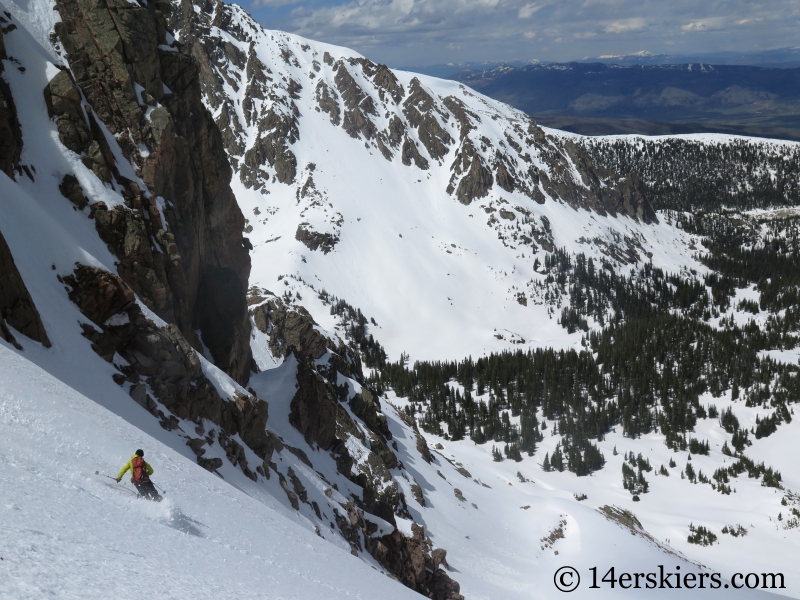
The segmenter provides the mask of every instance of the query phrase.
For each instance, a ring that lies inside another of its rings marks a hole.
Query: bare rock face
[[[456,190],[456,196],[461,203],[466,205],[470,204],[473,200],[487,196],[494,182],[494,179],[491,172],[483,163],[482,157],[475,150],[472,146],[466,151],[472,154],[462,155],[462,162],[469,165],[464,176],[461,179]]]
[[[418,135],[420,140],[427,150],[429,155],[435,160],[440,160],[446,155],[453,141],[449,134],[440,124],[435,115],[437,111],[434,99],[422,86],[418,79],[414,78],[411,82],[408,96],[404,103],[404,113],[411,126],[417,129]]]
[[[404,497],[397,483],[393,481],[389,470],[398,467],[399,461],[388,445],[391,435],[386,417],[380,411],[380,400],[366,387],[358,354],[340,340],[327,337],[304,309],[285,305],[283,301],[265,290],[251,289],[248,300],[251,305],[250,313],[257,328],[268,336],[272,355],[297,360],[297,390],[290,404],[289,422],[302,434],[309,445],[331,453],[340,472],[364,489],[358,507],[391,523],[395,522],[395,514],[407,514]],[[350,438],[366,448],[366,459],[356,464],[347,448]],[[339,384],[341,375],[354,379],[362,385],[359,392],[352,392],[348,386]],[[362,422],[367,431],[357,425],[351,414]]]
[[[298,364],[298,389],[291,402],[289,423],[303,434],[307,443],[313,447],[318,447],[324,450],[331,450],[337,440],[336,436],[337,414],[341,410],[337,400],[323,378],[302,359]]]
[[[276,178],[279,182],[288,184],[294,182],[297,171],[297,161],[294,154],[287,146],[298,138],[297,124],[294,115],[286,116],[272,109],[259,124],[259,136],[254,146],[246,152],[244,159],[244,166],[248,167],[248,179],[244,180],[246,184],[253,184],[249,187],[260,188],[263,184],[258,174],[260,165],[267,164],[274,167]]]
[[[321,250],[324,254],[328,254],[335,246],[339,241],[339,237],[328,232],[322,233],[313,230],[308,223],[301,223],[296,230],[295,238],[312,251]]]
[[[241,281],[235,271],[228,267],[209,267],[201,283],[196,303],[203,308],[195,312],[194,323],[202,333],[203,341],[211,351],[217,365],[226,372],[243,374],[241,379],[246,379],[245,375],[251,371],[252,358],[250,352],[241,350],[249,347],[249,335],[250,325],[246,303],[241,301],[245,294]]]
[[[71,299],[95,326],[83,325],[83,333],[99,356],[111,363],[117,354],[128,363],[114,376],[118,383],[130,382],[132,398],[159,418],[162,426],[169,430],[177,426],[177,418],[191,420],[198,424],[207,419],[220,426],[226,437],[221,434],[219,441],[234,465],[239,465],[250,478],[257,477],[244,458],[244,449],[230,437],[237,434],[266,463],[260,466],[264,470],[272,453],[273,443],[266,431],[268,408],[266,402],[254,396],[238,393],[234,399],[223,399],[205,375],[196,352],[185,340],[176,326],[171,324],[161,328],[145,317],[135,300],[134,292],[118,276],[94,267],[79,265],[73,274],[64,278]],[[204,455],[203,442],[189,442],[199,459]],[[149,396],[145,384],[151,389],[155,397],[171,414],[165,414]]]
[[[79,210],[83,210],[89,203],[77,178],[71,174],[66,174],[59,185],[59,190],[63,196],[72,202]]]
[[[369,116],[377,116],[377,111],[372,98],[364,92],[344,65],[344,61],[340,61],[335,65],[336,73],[334,81],[341,95],[345,107],[342,127],[352,137],[358,139],[363,138],[371,141],[377,135],[377,128]]]
[[[257,328],[264,333],[268,333],[270,337],[270,348],[273,355],[286,357],[292,347],[298,355],[318,359],[324,355],[330,344],[330,340],[315,328],[315,323],[309,313],[301,307],[289,308],[277,299],[271,299],[250,310]]]
[[[8,329],[9,325],[25,336],[40,343],[46,347],[50,347],[50,342],[38,311],[17,268],[10,250],[4,238],[0,232],[0,338],[21,348],[18,341]]]
[[[17,119],[15,104],[8,85],[0,75],[0,169],[9,177],[14,178],[14,171],[18,168],[22,145],[22,138],[19,123]],[[3,72],[3,60],[7,59],[2,28],[7,27],[8,21],[4,16],[0,15],[0,74]]]
[[[407,415],[400,410],[397,414],[407,425],[413,428],[416,438],[416,448],[424,460],[430,464],[434,460],[427,445],[422,435],[420,434],[418,426],[414,417]]]
[[[56,118],[60,139],[72,151],[84,153],[84,163],[106,182],[113,178],[127,188],[126,203],[132,214],[122,214],[125,210],[110,211],[97,221],[98,231],[121,261],[120,273],[158,315],[174,324],[194,347],[201,347],[193,330],[198,329],[215,362],[239,382],[246,382],[250,370],[249,325],[246,315],[245,292],[250,269],[249,244],[242,236],[244,220],[230,188],[231,172],[220,133],[202,102],[198,68],[188,49],[167,37],[166,18],[172,6],[161,0],[140,5],[124,0],[57,0],[56,7],[62,19],[55,30],[66,51],[74,80],[66,70],[55,77],[44,92],[52,118]],[[98,120],[115,136],[125,156],[133,163],[152,195],[148,200],[138,187],[120,176]],[[82,107],[79,89],[85,96],[92,109]],[[160,197],[167,208],[161,215],[156,202]],[[239,286],[228,286],[234,277]],[[160,248],[150,242],[159,239]]]
[[[413,164],[423,170],[427,170],[429,166],[428,161],[420,153],[415,143],[407,137],[405,137],[402,149],[402,161],[406,166]]]
[[[435,550],[428,544],[422,527],[415,524],[411,526],[413,534],[411,538],[402,535],[397,531],[374,542],[378,550],[373,554],[384,567],[397,574],[398,578],[407,586],[425,596],[437,600],[465,600],[460,593],[460,585],[450,577],[440,566],[444,561],[443,551],[439,549]]]

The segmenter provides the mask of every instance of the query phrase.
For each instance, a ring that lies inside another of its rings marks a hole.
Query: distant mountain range
[[[800,67],[800,46],[753,52],[724,52],[685,54],[655,54],[645,51],[623,55],[603,55],[596,57],[585,57],[574,62],[628,65],[652,65],[700,63],[718,65],[743,65],[782,68]],[[553,64],[535,59],[527,60],[491,61],[453,62],[422,66],[403,66],[399,69],[437,77],[449,78],[462,70],[488,70],[500,65],[522,67],[533,64]]]
[[[800,47],[787,47],[755,52],[721,52],[671,55],[672,54],[653,54],[646,51],[625,55],[605,55],[597,57],[585,57],[581,62],[600,62],[625,65],[647,64],[651,65],[701,63],[719,65],[743,65],[782,68],[800,67]]]
[[[743,65],[712,65],[704,63],[672,64],[639,64],[633,65],[573,62],[562,64],[530,64],[522,67],[503,65],[483,70],[464,70],[450,77],[493,98],[510,104],[536,117],[543,124],[586,134],[720,132],[800,140],[800,68],[771,68]]]

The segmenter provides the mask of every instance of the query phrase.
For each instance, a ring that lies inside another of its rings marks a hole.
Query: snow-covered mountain
[[[595,167],[575,144],[553,136],[517,110],[490,100],[454,82],[392,71],[350,51],[259,27],[238,5],[182,3],[170,18],[177,34],[200,59],[204,100],[220,128],[236,174],[232,182],[254,248],[251,285],[301,295],[303,305],[320,319],[328,309],[313,303],[320,290],[351,303],[376,322],[375,334],[393,357],[407,351],[412,358],[439,359],[478,354],[493,350],[561,343],[550,313],[535,301],[525,305],[541,275],[534,270],[534,262],[558,246],[626,263],[652,253],[654,262],[674,270],[693,261],[683,257],[679,231],[661,225],[639,189],[637,180]],[[333,328],[330,318],[321,324]]]
[[[583,139],[540,128],[523,114],[452,82],[392,71],[347,50],[260,28],[240,7],[219,4],[72,0],[0,1],[0,170],[0,425],[6,469],[2,475],[4,597],[293,597],[411,597],[413,592],[442,599],[557,597],[553,574],[566,564],[580,571],[586,596],[616,597],[608,585],[586,592],[592,567],[630,572],[719,573],[722,586],[737,572],[782,573],[793,583],[799,479],[793,461],[797,421],[783,416],[792,373],[777,370],[767,386],[778,404],[738,403],[729,388],[702,391],[701,405],[736,411],[733,433],[712,419],[698,418],[691,436],[711,443],[710,451],[690,458],[700,475],[729,468],[736,458],[718,449],[778,414],[780,427],[746,449],[748,456],[771,466],[772,479],[740,474],[732,495],[695,483],[685,449],[656,428],[631,436],[628,414],[592,438],[607,462],[588,477],[542,467],[571,438],[562,414],[501,408],[508,433],[534,415],[536,449],[523,459],[496,461],[493,444],[460,440],[445,418],[431,428],[435,398],[418,383],[401,393],[386,382],[407,372],[385,359],[454,360],[506,350],[582,350],[607,324],[598,308],[614,302],[599,294],[592,310],[572,302],[578,270],[561,267],[580,253],[632,284],[654,270],[695,278],[711,272],[696,250],[703,237],[671,212],[656,213],[646,196],[660,179],[627,173]],[[145,447],[168,501],[150,506],[108,479],[136,447]],[[520,389],[452,376],[447,387],[496,408]],[[650,490],[639,503],[618,473],[642,455],[674,476],[647,474]],[[707,547],[686,542],[690,522],[713,528],[743,525],[749,532]],[[743,215],[753,221],[753,248],[792,235],[769,214]],[[744,324],[759,292],[736,290],[732,312],[707,318],[721,331],[730,315]],[[787,330],[770,357],[796,361]],[[767,331],[775,324],[766,308],[755,319]]]

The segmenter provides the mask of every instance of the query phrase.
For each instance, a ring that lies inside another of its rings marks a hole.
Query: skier
[[[152,467],[143,459],[144,451],[138,448],[130,461],[122,467],[115,481],[119,482],[127,471],[130,470],[132,475],[131,481],[141,496],[156,501],[161,501],[161,497],[156,490],[154,484],[150,481],[149,476],[154,472]]]

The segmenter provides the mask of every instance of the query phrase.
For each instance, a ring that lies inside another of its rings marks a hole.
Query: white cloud
[[[709,18],[696,20],[681,26],[681,30],[685,32],[702,32],[722,29],[728,20],[723,17],[718,17],[716,18]]]
[[[253,0],[252,6],[256,8],[275,8],[299,3],[303,0]]]
[[[614,21],[605,26],[604,30],[606,33],[617,34],[638,31],[645,28],[646,24],[645,20],[640,17],[635,17]]]
[[[526,19],[530,18],[533,14],[542,8],[541,4],[530,3],[532,4],[527,4],[519,9],[517,16],[518,19]]]
[[[714,0],[713,4],[687,0],[660,2],[636,0],[252,0],[257,17],[270,28],[285,29],[311,38],[351,47],[375,59],[394,65],[428,64],[477,60],[512,60],[529,56],[534,44],[547,42],[551,51],[537,49],[543,60],[566,60],[609,53],[628,54],[646,45],[652,52],[689,53],[796,45],[800,5],[798,0]],[[571,41],[568,45],[554,43],[557,38]]]

